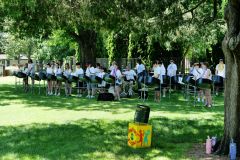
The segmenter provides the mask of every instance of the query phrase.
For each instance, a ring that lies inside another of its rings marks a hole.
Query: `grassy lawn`
[[[13,84],[14,78],[0,78],[0,159],[116,159],[120,160],[133,159],[194,159],[194,157],[189,157],[187,154],[194,144],[203,143],[208,135],[215,135],[220,136],[223,130],[223,96],[215,97],[215,106],[209,109],[201,106],[193,107],[193,103],[187,103],[181,93],[173,93],[170,100],[169,98],[162,99],[161,103],[155,103],[151,100],[144,102],[144,104],[151,107],[150,119],[149,123],[153,125],[152,147],[145,149],[132,149],[127,146],[127,139],[128,123],[133,121],[136,106],[143,103],[139,100],[135,98],[131,99],[123,99],[119,102],[98,102],[92,99],[79,98],[73,97],[68,98],[40,95],[36,94],[34,95],[23,93],[20,87],[16,89]]]

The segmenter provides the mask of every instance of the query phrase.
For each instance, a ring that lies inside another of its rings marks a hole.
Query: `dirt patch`
[[[227,160],[230,159],[226,156],[219,156],[211,154],[209,155],[205,153],[205,144],[195,144],[192,149],[187,153],[189,154],[187,154],[189,158],[199,160]]]

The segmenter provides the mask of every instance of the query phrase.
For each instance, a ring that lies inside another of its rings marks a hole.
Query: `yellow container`
[[[151,146],[152,132],[152,125],[146,124],[133,123],[129,123],[128,136],[128,146],[132,147],[133,148],[144,148],[149,147]]]

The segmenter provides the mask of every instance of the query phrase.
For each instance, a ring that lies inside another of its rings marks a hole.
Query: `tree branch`
[[[187,13],[192,12],[196,9],[202,4],[207,1],[205,0],[201,0],[203,1],[200,1],[197,5],[190,9],[182,13],[182,15],[186,14]]]

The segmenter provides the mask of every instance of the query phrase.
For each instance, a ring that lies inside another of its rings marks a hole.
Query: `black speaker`
[[[138,105],[136,109],[134,120],[135,123],[145,123],[147,124],[149,119],[150,109],[150,107],[142,105]]]

